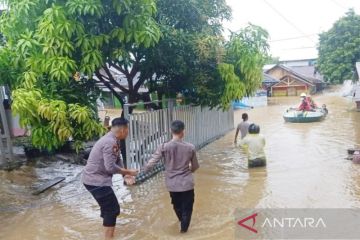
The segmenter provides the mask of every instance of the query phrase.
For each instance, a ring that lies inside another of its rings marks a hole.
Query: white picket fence
[[[185,124],[185,141],[189,142],[200,148],[214,140],[222,136],[234,128],[234,117],[233,110],[224,111],[199,107],[201,106],[188,106],[172,107],[171,103],[168,108],[154,111],[139,113],[128,114],[128,108],[135,105],[135,104],[125,106],[125,116],[129,121],[129,135],[126,141],[126,166],[133,168],[140,168],[145,164],[159,145],[170,140],[171,138],[170,125],[173,120],[182,120]]]

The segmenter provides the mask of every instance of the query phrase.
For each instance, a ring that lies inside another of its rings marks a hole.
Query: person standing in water
[[[238,125],[236,131],[234,143],[236,144],[237,142],[239,132],[240,130],[241,135],[241,139],[245,138],[245,137],[248,133],[248,131],[250,124],[248,121],[248,115],[247,113],[243,113],[242,116],[243,121],[239,124]]]
[[[161,159],[164,159],[165,171],[165,183],[168,191],[169,191],[173,208],[178,219],[181,223],[181,233],[187,232],[190,224],[193,209],[194,199],[194,183],[193,174],[199,167],[199,166],[194,145],[183,141],[185,126],[183,122],[178,120],[174,120],[171,125],[172,140],[159,146],[158,148],[144,168],[144,172],[150,171]]]
[[[112,176],[115,174],[122,174],[126,183],[130,184],[134,182],[134,176],[137,175],[137,170],[129,170],[124,168],[122,159],[120,154],[118,141],[123,140],[128,136],[128,121],[123,118],[115,118],[112,122],[111,130],[104,136],[97,141],[91,151],[82,175],[82,181],[86,189],[89,191],[100,206],[101,216],[103,219],[103,224],[105,231],[105,239],[109,239],[114,237],[114,233],[117,217],[120,213],[120,207],[116,196],[112,188]]]
[[[248,157],[248,167],[250,168],[255,167],[266,166],[266,158],[264,149],[265,145],[265,139],[260,133],[260,128],[259,126],[255,124],[251,124],[249,127],[249,134],[243,139],[239,142],[239,145],[243,147],[247,151]]]

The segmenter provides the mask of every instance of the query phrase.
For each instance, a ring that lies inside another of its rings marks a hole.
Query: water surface
[[[327,94],[315,98],[317,102],[328,104],[329,114],[324,122],[305,124],[297,124],[283,123],[282,114],[287,107],[298,104],[299,98],[283,98],[271,99],[269,106],[255,109],[249,111],[250,121],[259,124],[267,141],[266,152],[268,160],[268,167],[248,170],[245,156],[242,151],[233,145],[234,131],[198,152],[201,167],[196,174],[195,201],[193,218],[190,230],[186,235],[179,235],[178,224],[170,202],[169,195],[165,188],[162,174],[139,186],[129,188],[122,186],[120,177],[115,178],[115,187],[121,206],[121,215],[118,219],[116,239],[234,239],[234,209],[239,208],[269,208],[289,207],[334,208],[360,207],[360,167],[346,160],[346,149],[360,144],[360,113],[352,111],[353,105],[348,99],[332,94]],[[50,239],[54,240],[67,239],[101,239],[102,235],[101,221],[96,203],[80,184],[79,177],[82,167],[59,162],[50,164],[30,164],[11,172],[0,171],[0,208],[6,207],[17,212],[0,212],[0,239],[12,240],[23,239],[35,240]],[[32,187],[43,180],[50,179],[57,176],[67,176],[66,181],[40,196],[31,196]],[[235,112],[236,123],[240,121],[242,112]],[[24,210],[18,209],[31,204],[36,206]],[[40,204],[45,204],[40,207],[35,207]]]

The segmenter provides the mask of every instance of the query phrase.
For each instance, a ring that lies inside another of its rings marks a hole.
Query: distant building
[[[103,83],[99,82],[98,84],[97,82],[97,86],[101,91],[101,95],[100,100],[104,108],[120,108],[121,106],[120,102],[114,95],[109,88],[104,85]],[[109,70],[116,81],[123,87],[127,89],[129,89],[128,82],[124,74],[114,68],[110,67],[109,66]],[[113,89],[127,101],[128,97],[122,90],[116,87]],[[140,93],[144,93],[149,92],[147,88],[143,86],[141,86],[138,92]],[[134,85],[138,82],[140,73],[137,73],[133,79],[133,83]],[[106,76],[107,75],[104,70],[100,70],[101,74]],[[97,79],[96,75],[94,78]]]
[[[279,81],[279,80],[266,73],[263,73],[263,75],[262,88],[267,92],[267,96],[271,96],[272,95],[271,88],[274,85],[280,82]]]
[[[300,60],[291,62],[292,67],[279,64],[275,65],[264,72],[269,75],[273,78],[279,80],[279,82],[271,86],[271,96],[299,96],[303,92],[310,93],[312,94],[322,90],[324,86],[324,83],[322,79],[315,70],[315,66],[308,66],[309,62]],[[302,65],[303,66],[294,66],[297,65]],[[288,61],[287,64],[291,64]]]
[[[296,66],[290,67],[292,70],[306,77],[312,82],[315,84],[316,88],[316,92],[322,91],[325,88],[326,84],[322,75],[320,74],[315,65],[311,65],[309,66]]]
[[[311,66],[315,66],[317,61],[317,59],[315,58],[311,58],[309,59],[305,59],[287,60],[283,60],[279,61],[279,64],[289,67],[298,67]]]

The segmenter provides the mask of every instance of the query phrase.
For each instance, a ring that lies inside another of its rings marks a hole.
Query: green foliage
[[[223,63],[219,65],[219,70],[221,78],[224,80],[225,86],[224,91],[220,97],[222,107],[229,107],[233,99],[240,99],[244,96],[248,96],[254,93],[261,85],[263,74],[262,69],[268,58],[268,50],[269,46],[267,42],[268,38],[268,34],[265,30],[258,26],[250,25],[236,33],[232,34],[229,41],[225,45],[226,54]]]
[[[144,51],[137,50],[146,56],[140,67],[141,77],[145,79],[151,91],[160,91],[174,98],[178,92],[182,93],[190,102],[201,105],[226,108],[230,106],[231,101],[253,93],[260,86],[262,78],[262,68],[268,56],[267,32],[259,27],[251,25],[237,33],[233,33],[228,42],[223,37],[221,22],[231,17],[230,9],[223,0],[194,1],[184,0],[174,2],[163,0],[159,0],[157,19],[162,32],[162,36],[158,44]]]
[[[247,95],[249,95],[258,89],[261,84],[263,74],[262,69],[265,63],[268,58],[268,52],[269,46],[267,42],[268,38],[268,34],[265,30],[258,26],[253,25],[249,25],[249,26],[239,31],[239,33],[233,33],[229,41],[226,45],[226,54],[225,61],[234,65],[234,69],[236,74],[245,85],[245,90]]]
[[[67,0],[63,1],[51,0],[7,0],[9,10],[3,13],[0,20],[1,30],[6,40],[5,46],[0,49],[0,73],[1,81],[11,86],[13,98],[13,111],[20,116],[22,126],[31,127],[32,141],[35,147],[52,149],[59,148],[69,139],[73,139],[76,146],[80,147],[82,142],[103,134],[104,130],[98,120],[96,110],[96,99],[100,95],[95,85],[96,81],[93,77],[95,72],[99,72],[108,63],[124,57],[128,46],[148,47],[153,46],[160,38],[159,28],[153,17],[156,12],[155,0]],[[81,77],[72,77],[79,72]]]
[[[10,85],[13,90],[13,110],[20,115],[22,125],[31,127],[33,145],[38,147],[52,149],[60,147],[69,138],[74,140],[76,146],[104,132],[96,116],[96,99],[99,95],[95,84],[101,82],[112,90],[119,88],[129,96],[129,101],[133,102],[145,98],[147,94],[140,94],[139,89],[143,84],[149,88],[150,93],[157,92],[160,99],[164,95],[172,97],[181,92],[189,102],[212,107],[229,107],[232,100],[251,94],[260,86],[262,75],[262,67],[267,56],[267,33],[262,29],[252,25],[237,33],[233,33],[227,42],[223,37],[222,21],[231,19],[231,10],[224,0],[81,0],[8,0],[9,11],[2,14],[0,21],[1,30],[6,40],[6,46],[0,49],[0,80]],[[127,87],[118,83],[109,68],[115,69],[127,77]],[[134,82],[135,76],[139,76],[138,82]],[[122,98],[113,91],[123,104]]]
[[[280,60],[280,59],[279,57],[275,57],[271,55],[267,58],[266,63],[267,64],[279,64]]]
[[[321,34],[320,35],[320,41],[318,49],[319,52],[318,67],[320,71],[328,82],[333,83],[341,83],[345,80],[353,78],[355,70],[355,63],[360,60],[360,16],[355,13],[353,9],[350,9],[345,16],[336,21],[330,30]]]

